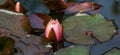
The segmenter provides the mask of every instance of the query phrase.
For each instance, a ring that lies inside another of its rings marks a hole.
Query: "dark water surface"
[[[107,17],[107,19],[114,20],[116,25],[117,25],[118,28],[120,28],[120,0],[116,1],[118,0],[97,0],[96,2],[102,5],[103,6],[100,10],[100,14],[101,14],[105,17]]]

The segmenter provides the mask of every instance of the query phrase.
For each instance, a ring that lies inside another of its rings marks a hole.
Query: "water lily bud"
[[[55,19],[51,19],[48,23],[46,27],[45,33],[45,37],[51,42],[58,42],[62,40],[62,27],[60,23],[59,23],[57,19],[53,20]]]
[[[20,2],[17,2],[15,5],[15,10],[16,12],[20,12]]]

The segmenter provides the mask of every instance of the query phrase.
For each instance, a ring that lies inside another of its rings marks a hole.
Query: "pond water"
[[[97,0],[95,1],[103,6],[100,10],[100,14],[101,14],[105,17],[107,17],[107,19],[112,20],[114,20],[116,25],[117,25],[118,28],[120,28],[120,0],[116,1],[118,0]]]

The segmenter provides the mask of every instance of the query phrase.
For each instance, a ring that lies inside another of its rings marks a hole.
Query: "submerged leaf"
[[[65,48],[64,48],[54,53],[54,55],[89,55],[89,50],[90,50],[89,46],[73,46]]]
[[[111,37],[116,33],[116,28],[114,24],[110,21],[105,19],[104,17],[99,14],[95,14],[91,16],[86,14],[77,14],[72,16],[71,16],[67,18],[63,21],[64,35],[65,37],[64,38],[68,41],[73,43],[82,44],[93,44],[94,42],[90,36],[86,35],[86,32],[90,31],[91,32],[92,32],[94,37],[96,37],[99,41],[103,42],[108,40],[112,38]]]

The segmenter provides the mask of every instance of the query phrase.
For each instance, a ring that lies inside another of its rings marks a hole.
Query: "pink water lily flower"
[[[45,33],[45,37],[51,42],[58,42],[62,40],[62,26],[57,19],[51,19],[48,23],[46,27]]]

